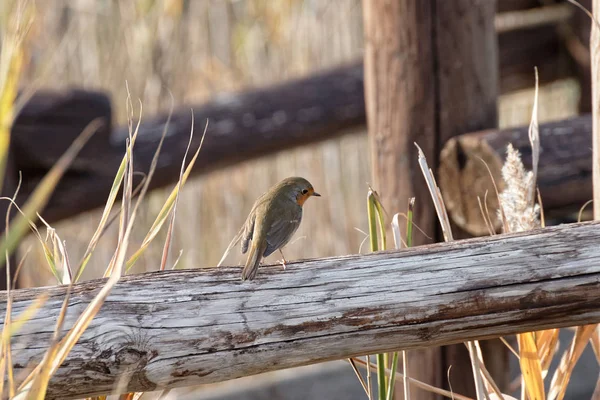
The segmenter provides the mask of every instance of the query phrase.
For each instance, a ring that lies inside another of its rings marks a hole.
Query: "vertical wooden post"
[[[592,85],[590,67],[590,54],[588,49],[590,44],[590,32],[592,24],[591,20],[588,15],[578,10],[573,15],[570,25],[569,33],[573,31],[574,37],[566,37],[566,44],[569,48],[575,63],[581,91],[578,110],[579,114],[591,113],[592,103]],[[586,10],[592,10],[592,0],[577,0]]]
[[[414,142],[418,143],[429,159],[434,159],[436,146],[434,66],[432,35],[432,1],[398,0],[387,1],[377,0],[363,0],[365,46],[364,70],[365,74],[365,94],[374,186],[382,196],[382,200],[391,212],[404,211],[409,197],[415,196],[419,199],[426,199],[429,195],[428,190],[420,179]],[[431,233],[436,220],[431,206],[419,202],[414,222]],[[422,244],[426,241],[423,236],[415,235],[415,244]]]
[[[364,69],[365,73],[365,96],[372,162],[373,184],[382,196],[382,202],[390,212],[404,212],[409,197],[416,196],[415,223],[430,235],[435,232],[435,214],[429,198],[429,193],[420,174],[414,142],[418,142],[429,161],[435,160],[437,145],[435,111],[435,87],[433,43],[432,33],[433,25],[433,2],[429,0],[363,0],[365,47]],[[441,352],[437,349],[425,349],[409,352],[409,376],[437,386],[442,384],[441,376],[435,366],[441,365]],[[434,395],[423,391],[411,390],[411,398],[421,400],[436,399]],[[426,238],[415,234],[414,245],[424,244]],[[396,394],[402,393],[401,385],[397,385]]]
[[[497,127],[498,70],[497,43],[494,26],[495,1],[457,0],[450,2],[442,0],[363,0],[365,42],[365,95],[372,161],[374,187],[380,192],[385,207],[391,212],[405,211],[408,197],[416,196],[415,223],[430,235],[436,235],[437,219],[428,191],[418,168],[413,142],[417,142],[425,153],[430,165],[435,166],[442,146],[450,137],[469,131]],[[410,353],[409,360],[410,375],[433,385],[442,387],[446,382],[446,368],[452,363],[454,374],[463,378],[471,370],[456,366],[468,361],[468,357],[458,346],[445,349],[429,349]],[[412,399],[436,399],[433,394],[411,390]],[[426,243],[426,237],[415,235],[415,245]],[[460,389],[466,394],[473,393],[465,386]],[[458,379],[452,381],[456,392],[461,393],[456,387]]]
[[[497,38],[494,25],[496,1],[458,0],[448,1],[436,0],[436,24],[434,28],[437,61],[436,74],[437,79],[438,123],[437,134],[441,145],[451,138],[462,133],[494,128],[498,127],[499,67]],[[452,365],[450,379],[453,391],[475,398],[476,396],[470,361],[466,347],[462,344],[443,347],[441,371],[444,385],[448,389],[447,370]],[[481,341],[483,355],[487,366],[499,387],[503,389],[509,385],[509,364],[508,351],[502,342],[497,340]],[[454,238],[467,238],[466,233],[453,226]],[[534,80],[534,72],[532,67],[531,73],[532,83]]]

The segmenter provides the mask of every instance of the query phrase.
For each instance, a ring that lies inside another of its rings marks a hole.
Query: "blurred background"
[[[36,18],[25,47],[29,57],[22,81],[23,85],[34,84],[43,88],[65,89],[73,87],[106,91],[111,97],[115,125],[126,124],[126,81],[134,100],[141,99],[145,117],[168,111],[172,95],[176,106],[199,104],[226,93],[264,86],[356,60],[363,56],[362,0],[71,0],[37,1]],[[186,185],[179,201],[172,253],[183,251],[178,268],[213,267],[245,219],[255,199],[280,179],[295,175],[306,177],[323,197],[306,202],[303,224],[285,252],[287,260],[358,253],[366,231],[366,195],[371,174],[367,137],[365,129],[338,138],[253,160],[195,178]],[[581,90],[576,79],[567,77],[545,85],[540,90],[540,122],[563,119],[577,114]],[[344,380],[330,397],[315,389],[315,398],[364,398],[363,393],[350,368],[340,362],[269,374],[261,382],[284,382],[288,378],[316,373]],[[70,258],[76,260],[81,258],[96,227],[101,211],[93,211],[54,225],[66,245]],[[503,94],[500,100],[500,127],[528,125],[531,115],[533,91],[528,89]],[[32,249],[22,275],[24,286],[41,286],[55,283],[51,273],[35,266],[42,265],[44,256],[37,240],[31,238],[22,243],[21,250]],[[144,205],[133,235],[132,249],[142,241],[170,190],[172,186],[153,192]],[[84,275],[84,280],[101,276],[113,253],[116,240],[110,233],[105,235]],[[226,382],[194,393],[189,389],[176,391],[183,399],[240,398],[234,391],[241,383]],[[136,266],[136,272],[157,270],[162,246],[150,246]],[[273,384],[267,392],[246,390],[243,398],[299,398]],[[227,265],[238,265],[244,260],[237,247],[226,260]],[[312,378],[299,386],[306,390],[320,383]],[[251,377],[242,380],[254,386],[259,378]],[[273,262],[280,256],[276,253],[266,261]],[[404,210],[387,210],[392,213]]]
[[[115,125],[126,124],[126,81],[134,99],[142,99],[143,119],[169,110],[172,92],[176,106],[202,103],[225,93],[264,86],[362,58],[362,9],[360,0],[139,0],[133,1],[59,0],[37,3],[38,12],[26,48],[31,58],[25,70],[23,83],[35,83],[44,88],[64,89],[74,87],[106,91],[111,96]],[[291,259],[332,256],[358,252],[366,230],[366,202],[367,184],[370,180],[370,163],[365,129],[338,138],[250,161],[193,179],[185,187],[180,199],[173,250],[183,250],[179,266],[185,268],[215,266],[229,242],[243,223],[255,199],[281,178],[297,175],[307,178],[324,197],[307,202],[303,221],[295,238],[286,248],[286,257]],[[562,79],[542,87],[540,95],[540,122],[563,119],[576,114],[580,91],[576,79]],[[66,243],[72,259],[81,258],[96,225],[101,211],[94,211],[54,226]],[[500,102],[500,127],[527,125],[531,116],[533,90],[522,90],[502,95]],[[153,192],[145,205],[133,240],[141,242],[172,187]],[[115,244],[108,233],[102,240],[91,265],[86,269],[84,278],[98,277],[110,259]],[[138,272],[156,269],[162,248],[150,247],[136,267]],[[28,271],[32,286],[52,281],[49,271]],[[227,259],[227,265],[240,264],[244,259],[237,249]],[[35,240],[26,243],[38,257],[44,257]],[[29,257],[28,265],[36,265],[35,257]],[[106,248],[105,259],[100,256],[102,245]],[[279,254],[274,254],[267,261],[275,261]]]
[[[29,45],[32,61],[25,76],[32,81],[40,77],[42,87],[63,88],[74,86],[108,91],[112,99],[116,125],[126,123],[126,80],[133,98],[142,99],[144,117],[168,111],[173,93],[176,105],[201,103],[223,93],[270,84],[361,57],[362,29],[361,2],[353,0],[315,1],[185,1],[177,0],[104,1],[85,0],[77,1],[39,2],[38,13]],[[362,133],[248,162],[195,179],[187,185],[179,202],[177,224],[173,247],[175,252],[184,249],[179,267],[188,268],[216,265],[229,242],[243,223],[255,199],[281,178],[297,175],[307,178],[324,197],[307,203],[303,224],[285,253],[288,259],[356,253],[364,236],[353,227],[365,229],[365,207],[367,184],[370,175],[366,136]],[[92,212],[56,226],[74,259],[81,257],[97,223],[99,212]],[[145,205],[133,240],[142,240],[172,187],[155,192]],[[155,270],[162,250],[157,246],[145,254],[138,271]],[[107,247],[106,260],[98,255],[93,261],[102,271],[112,254],[114,243],[107,234],[102,244]],[[238,248],[226,261],[230,265],[242,263],[242,256]],[[51,276],[29,271],[36,286]],[[100,272],[91,265],[86,270],[85,277],[96,277]],[[279,254],[274,254],[269,261],[275,261]],[[53,66],[45,72],[51,58]],[[28,264],[36,265],[32,256]]]

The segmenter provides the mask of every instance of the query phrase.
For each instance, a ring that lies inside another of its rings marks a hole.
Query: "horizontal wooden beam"
[[[145,391],[222,381],[269,371],[379,352],[451,344],[473,339],[491,338],[520,332],[600,322],[600,223],[593,222],[548,228],[527,233],[504,235],[419,247],[403,250],[289,263],[286,272],[279,266],[262,266],[256,280],[241,282],[239,268],[230,267],[159,272],[124,277],[113,289],[105,304],[51,381],[48,398],[79,398],[111,392],[123,373],[129,373],[127,391]],[[16,332],[12,340],[15,376],[22,376],[23,369],[40,359],[51,337],[67,289],[63,286],[15,290],[13,294],[13,315],[19,315],[39,294],[48,293],[49,299],[38,313]],[[70,327],[105,281],[95,280],[73,286],[65,327]],[[0,293],[0,316],[5,316],[6,292]]]
[[[90,122],[99,118],[103,124],[87,143],[69,169],[69,174],[93,174],[97,167],[85,162],[87,158],[109,151],[111,147],[110,140],[112,128],[112,108],[110,98],[103,92],[75,89],[58,91],[52,90],[39,90],[29,99],[16,118],[11,131],[11,153],[14,157],[18,169],[23,172],[26,178],[31,175],[35,176],[39,173],[44,173],[53,166],[64,153],[68,147],[81,133]]]
[[[365,122],[362,63],[355,63],[265,88],[218,96],[208,103],[193,107],[196,130],[191,152],[198,148],[205,123],[210,120],[204,147],[192,173],[200,174],[285,149],[335,137],[350,128],[363,126]],[[77,168],[62,179],[43,213],[43,218],[54,222],[103,205],[105,201],[124,153],[127,130],[122,127],[113,130],[108,146],[85,146],[84,155],[74,160]],[[150,188],[162,187],[176,182],[191,130],[191,107],[181,107],[172,117],[157,168]],[[139,136],[134,148],[134,164],[136,171],[147,173],[167,119],[166,114],[156,117],[143,117]],[[24,184],[17,202],[22,203],[42,177],[38,169],[24,175]],[[55,163],[50,154],[40,158],[48,169]],[[56,135],[46,135],[46,140],[59,141],[60,133],[57,128]],[[19,132],[35,132],[35,128],[24,131],[18,123],[15,129]],[[15,138],[15,142],[29,142],[22,138]],[[71,139],[63,143],[66,150]],[[28,171],[25,165],[19,165],[21,169]],[[77,114],[77,108],[73,108],[72,113]],[[34,128],[37,120],[30,123]]]
[[[439,179],[440,187],[448,211],[453,221],[473,235],[483,235],[488,234],[478,203],[478,196],[483,201],[486,192],[488,193],[487,202],[492,221],[497,222],[496,229],[501,228],[496,216],[498,204],[490,172],[501,191],[504,186],[501,174],[501,169],[504,162],[507,146],[510,142],[521,154],[525,166],[531,169],[531,150],[528,134],[528,127],[518,127],[501,130],[490,130],[465,134],[453,138],[446,143],[440,156]],[[573,206],[579,207],[592,198],[592,120],[590,114],[565,120],[543,124],[539,126],[541,148],[537,181],[545,211]]]
[[[542,7],[536,7],[525,9],[521,9],[497,13],[495,19],[495,27],[498,34],[510,31],[516,31],[525,29],[529,29],[541,26],[559,24],[567,21],[572,17],[575,12],[575,8],[571,4],[565,3],[558,3]]]

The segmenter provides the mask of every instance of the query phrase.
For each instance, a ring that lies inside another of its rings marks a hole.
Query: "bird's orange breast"
[[[300,194],[297,199],[297,201],[298,205],[303,206],[303,205],[305,202],[310,196],[310,194],[305,194],[307,195]]]

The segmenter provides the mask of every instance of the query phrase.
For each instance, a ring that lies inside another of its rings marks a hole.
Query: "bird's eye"
[[[300,192],[304,195],[308,194],[308,190],[306,189],[304,189]]]

